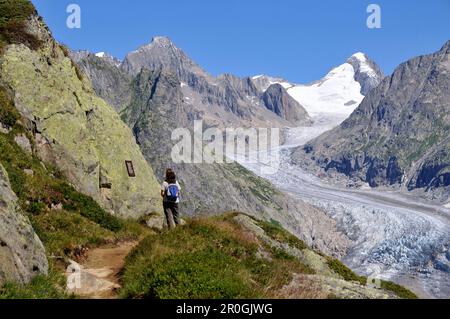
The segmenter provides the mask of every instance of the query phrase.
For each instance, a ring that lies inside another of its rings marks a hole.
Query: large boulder
[[[6,282],[16,282],[24,284],[28,283],[33,277],[39,274],[47,274],[48,270],[48,263],[46,258],[44,246],[34,231],[27,217],[21,212],[17,202],[17,198],[11,188],[7,173],[4,168],[0,164],[0,286]]]
[[[130,130],[121,120],[113,108],[95,94],[90,82],[75,66],[68,54],[53,38],[41,20],[33,16],[28,23],[29,31],[41,40],[42,44],[39,50],[32,50],[21,44],[8,46],[0,61],[0,80],[13,90],[15,104],[34,136],[36,143],[36,150],[40,158],[57,166],[78,190],[92,197],[113,214],[124,217],[136,218],[154,212],[162,212],[158,183],[151,168],[145,160]],[[130,175],[125,161],[132,161],[134,172]]]

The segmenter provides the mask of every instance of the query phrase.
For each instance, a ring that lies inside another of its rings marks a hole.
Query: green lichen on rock
[[[28,29],[45,44],[37,50],[32,50],[21,44],[7,46],[0,63],[1,81],[11,87],[15,97],[14,102],[21,115],[28,121],[27,125],[33,131],[36,142],[36,150],[40,157],[58,167],[78,190],[92,197],[107,210],[116,215],[135,218],[156,211],[161,211],[158,184],[152,170],[143,157],[130,130],[120,119],[118,115],[106,102],[95,95],[87,79],[80,79],[72,62],[66,55],[61,47],[54,41],[41,21],[36,18],[29,21]],[[136,176],[130,178],[124,161],[132,160]]]

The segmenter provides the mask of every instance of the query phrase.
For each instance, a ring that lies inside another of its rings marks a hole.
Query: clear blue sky
[[[195,61],[212,74],[231,73],[241,76],[264,74],[280,76],[294,82],[303,83],[319,79],[332,67],[341,64],[352,54],[358,51],[366,52],[388,75],[400,63],[412,57],[436,51],[450,38],[450,0],[370,0],[320,0],[316,1],[286,0],[156,0],[57,0],[32,0],[52,31],[56,39],[74,49],[86,49],[93,52],[106,51],[122,59],[126,53],[149,42],[154,35],[167,35]],[[77,3],[82,8],[82,29],[68,29],[66,25],[66,6],[71,3]],[[366,9],[369,3],[378,3],[382,10],[382,29],[371,29],[366,28]]]

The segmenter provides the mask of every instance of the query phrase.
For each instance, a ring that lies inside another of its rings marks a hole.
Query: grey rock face
[[[10,183],[6,172],[2,165],[0,165],[0,284],[7,282],[16,282],[24,284],[29,282],[35,276],[39,274],[47,274],[48,270],[48,264],[45,253],[45,250],[40,240],[34,231],[27,217],[21,212],[17,202],[17,197],[11,189]]]
[[[258,91],[263,92],[267,90],[272,84],[277,83],[284,83],[288,84],[289,82],[286,80],[282,78],[266,76],[267,75],[258,75],[260,76],[256,76],[251,79],[253,83],[258,90]]]
[[[130,88],[132,77],[126,73],[119,69],[117,65],[118,61],[111,57],[106,56],[100,57],[90,53],[86,54],[80,54],[74,59],[78,65],[91,80],[94,90],[100,95],[119,112],[129,105],[131,98],[131,93]]]
[[[85,50],[80,50],[76,51],[70,51],[69,53],[71,58],[74,62],[78,64],[80,62],[84,59],[91,55],[94,55],[90,52]]]
[[[348,59],[347,62],[352,65],[355,71],[355,81],[359,82],[361,86],[361,94],[365,96],[374,88],[376,88],[381,82],[384,77],[383,73],[377,64],[370,59],[367,55],[361,53],[357,53]]]
[[[144,67],[151,70],[163,69],[170,70],[176,74],[182,81],[188,81],[192,76],[194,74],[202,76],[207,76],[206,72],[205,72],[186,55],[183,51],[176,47],[170,39],[166,37],[162,37],[158,36],[153,38],[152,42],[128,54],[125,58],[121,66],[122,69],[131,74],[137,75]]]
[[[275,113],[279,116],[291,122],[299,125],[303,125],[311,123],[311,120],[307,112],[302,105],[301,105],[289,95],[287,91],[279,84],[274,84],[269,87],[263,94],[262,98],[266,107],[270,110]]]
[[[434,190],[433,194],[437,194],[443,199],[448,197],[450,182],[449,178],[450,160],[449,152],[450,142],[450,76],[450,41],[441,50],[434,54],[418,57],[400,65],[391,76],[384,79],[378,87],[370,91],[364,100],[351,116],[338,127],[312,141],[301,150],[294,151],[294,158],[300,163],[305,154],[326,170],[330,172],[336,171],[369,183],[373,187],[381,185],[402,185],[411,190],[420,188],[426,191]]]
[[[28,153],[32,153],[32,149],[31,144],[29,140],[26,136],[25,134],[18,134],[14,139],[15,141],[22,149],[23,150]]]

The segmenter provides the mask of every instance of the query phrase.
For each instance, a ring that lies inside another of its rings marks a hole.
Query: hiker
[[[168,228],[170,229],[180,225],[179,207],[178,206],[181,187],[176,179],[176,175],[172,169],[167,169],[165,179],[161,186],[161,195],[163,198],[163,204],[164,212],[166,217]]]

